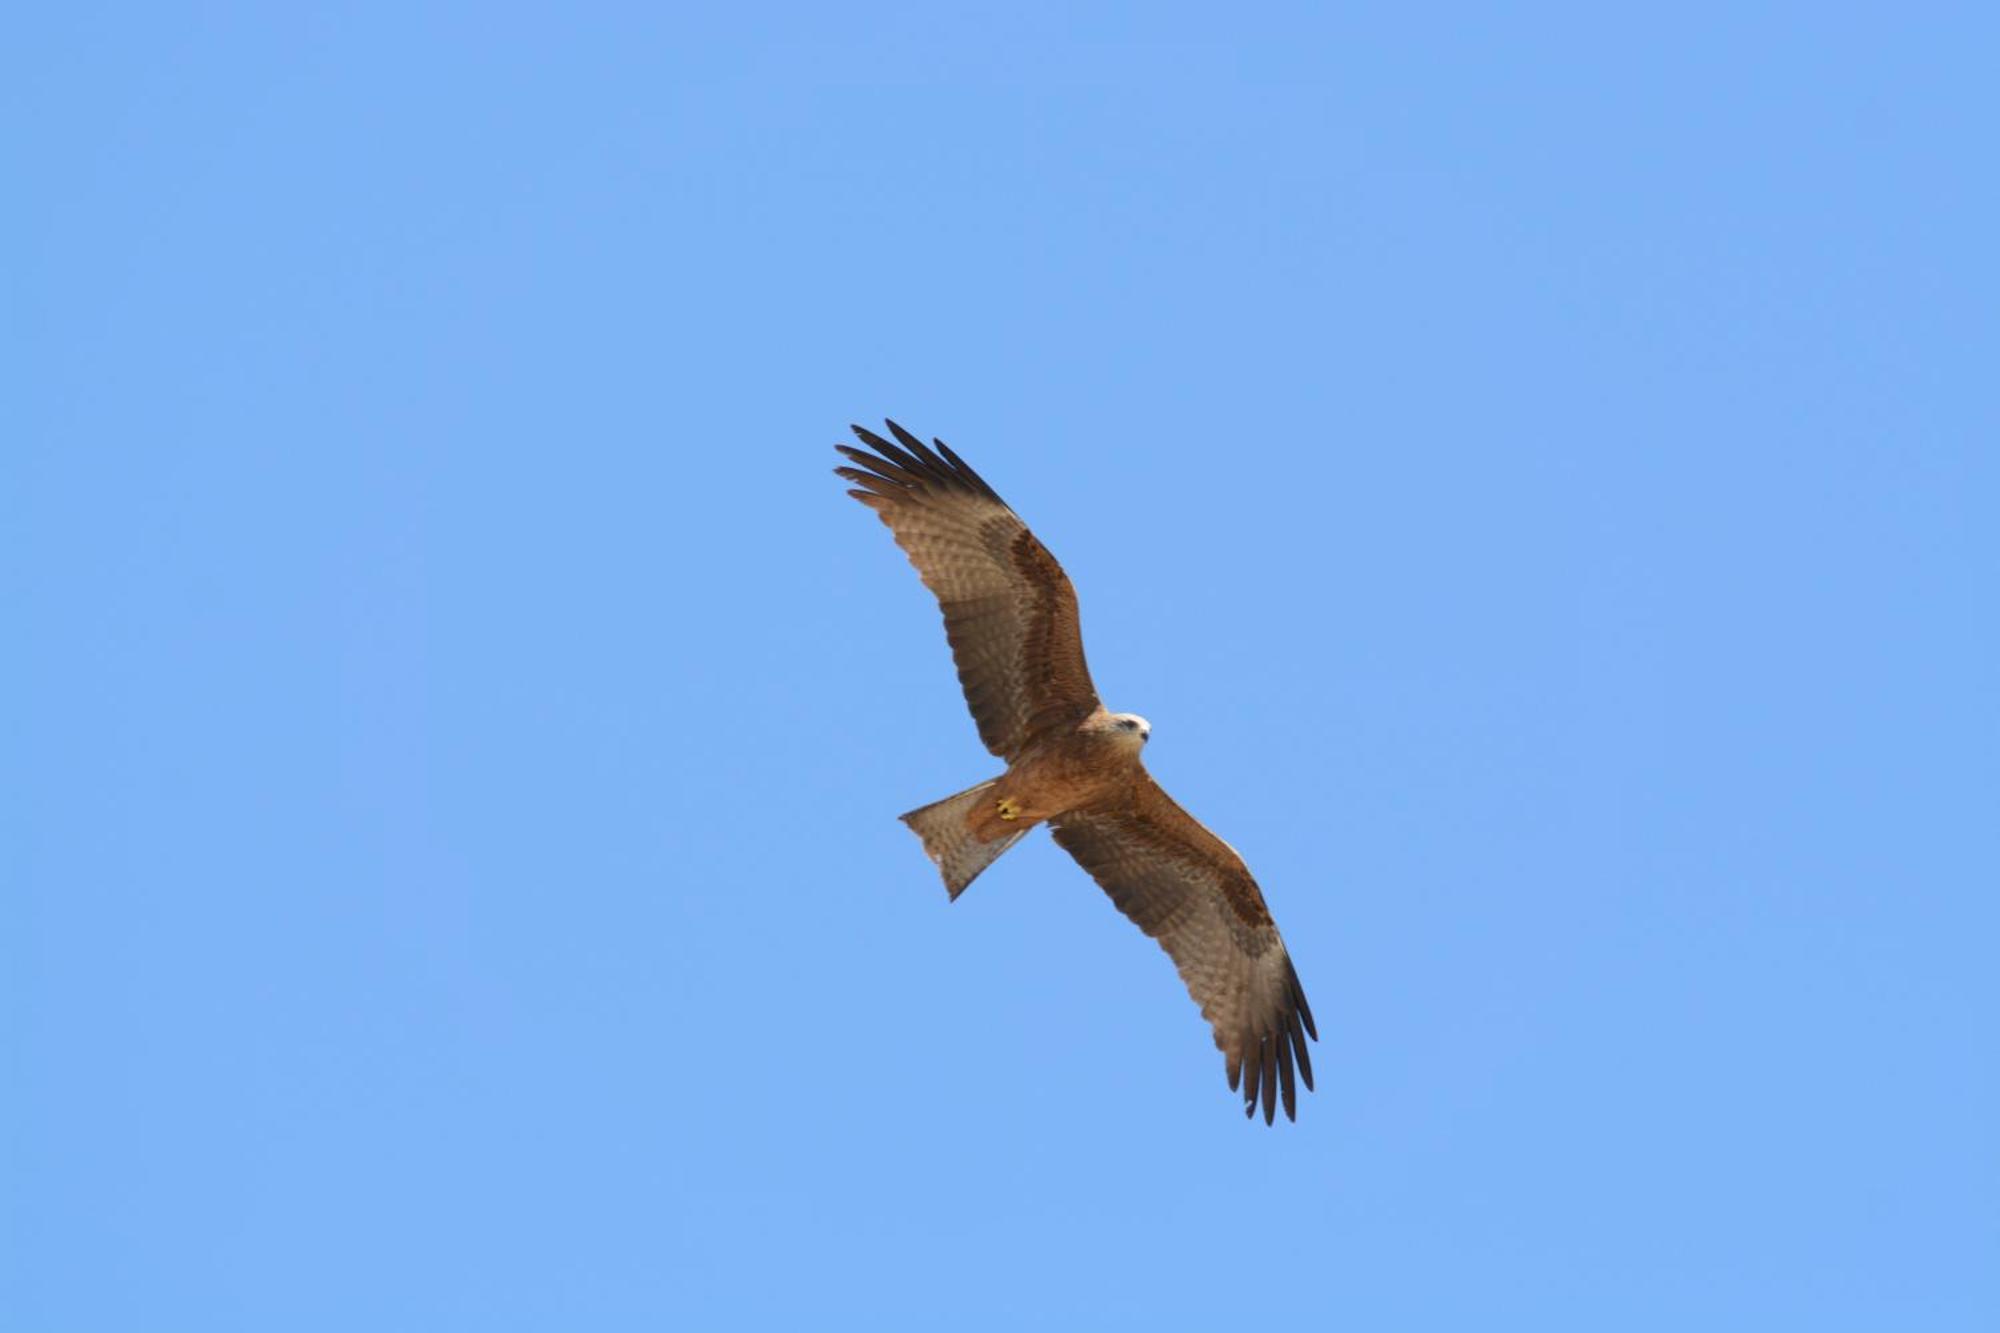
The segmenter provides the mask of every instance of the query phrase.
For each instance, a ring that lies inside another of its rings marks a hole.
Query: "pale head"
[[[1150,738],[1150,722],[1135,713],[1107,714],[1103,725],[1112,735],[1136,747],[1141,746]]]

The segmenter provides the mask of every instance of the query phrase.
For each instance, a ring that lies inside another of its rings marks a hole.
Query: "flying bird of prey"
[[[1008,764],[1004,774],[903,816],[939,869],[952,899],[1035,825],[1043,823],[1125,914],[1168,952],[1224,1054],[1229,1087],[1242,1090],[1246,1117],[1260,1106],[1269,1125],[1281,1100],[1287,1118],[1296,1118],[1295,1076],[1313,1087],[1306,1037],[1318,1035],[1294,968],[1254,878],[1234,849],[1182,809],[1150,776],[1139,759],[1151,726],[1138,715],[1108,712],[1098,698],[1086,667],[1074,589],[1059,563],[988,484],[940,440],[928,445],[890,421],[896,444],[856,425],[853,432],[871,451],[835,446],[853,465],[835,471],[858,487],[847,492],[879,514],[938,601],[967,702],[986,748]]]

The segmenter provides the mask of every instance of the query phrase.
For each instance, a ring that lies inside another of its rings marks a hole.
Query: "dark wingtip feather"
[[[892,419],[885,419],[885,424],[901,445],[915,455],[921,458],[928,456],[934,457],[921,440]]]
[[[881,457],[847,445],[835,445],[836,450],[853,463],[906,489],[921,485],[921,477]]]
[[[946,445],[942,439],[937,439],[933,441],[941,455],[983,494],[997,503],[1005,503],[983,477]]]
[[[948,478],[955,485],[976,493],[981,489],[963,476],[946,460],[920,439],[893,421],[886,421],[887,425],[909,452],[925,462],[941,476]]]
[[[1305,1028],[1314,1040],[1319,1040],[1315,1024],[1294,966],[1288,956],[1286,962],[1288,978],[1288,988],[1296,1009],[1303,1022]]]
[[[1305,1086],[1309,1091],[1314,1089],[1312,1068],[1305,1038],[1298,1013],[1295,1009],[1288,1019],[1288,1024],[1292,1040],[1292,1046],[1297,1058],[1300,1073]]]
[[[909,454],[896,445],[867,429],[853,424],[850,428],[861,441],[898,469],[912,476],[920,485],[923,480],[931,479],[932,470],[919,459]]]
[[[1296,1121],[1296,1092],[1292,1050],[1288,1032],[1281,1030],[1273,1037],[1279,1052],[1279,1079],[1283,1108],[1289,1121]]]
[[[892,497],[899,493],[901,488],[892,480],[858,468],[838,467],[834,469],[836,475],[847,481],[853,482],[875,494],[886,497]]]

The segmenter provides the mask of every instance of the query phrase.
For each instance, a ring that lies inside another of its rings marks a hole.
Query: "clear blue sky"
[[[8,37],[0,554],[0,1325],[26,1331],[1111,1326],[1392,1329],[1991,1329],[2000,1325],[2000,836],[2000,416],[1995,409],[1994,23],[1970,7],[1420,10],[1205,6],[605,8],[71,5],[20,12]],[[933,606],[885,532],[829,472],[846,422],[888,416],[952,442],[1069,566],[1106,700],[1152,718],[1154,773],[1250,859],[1290,941],[1324,1037],[1297,1125],[1246,1125],[1169,963],[1039,834],[952,905],[896,814],[993,772],[959,700]]]

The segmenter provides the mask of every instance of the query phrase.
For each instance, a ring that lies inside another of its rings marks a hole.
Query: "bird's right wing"
[[[1255,881],[1237,852],[1180,807],[1150,776],[1142,773],[1129,796],[1105,805],[1059,816],[1050,822],[1054,838],[1104,888],[1120,911],[1165,948],[1213,1031],[1233,1091],[1241,1085],[1247,1116],[1261,1106],[1268,1125],[1281,1098],[1287,1118],[1295,1118],[1294,1065],[1309,1091],[1313,1082],[1306,1037],[1318,1037],[1299,979]]]

